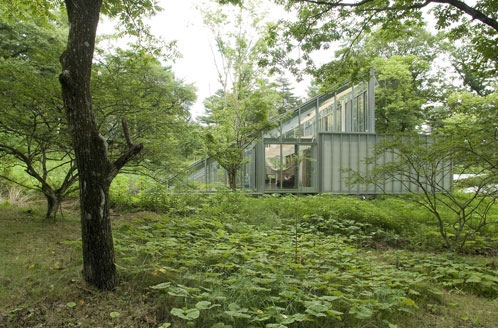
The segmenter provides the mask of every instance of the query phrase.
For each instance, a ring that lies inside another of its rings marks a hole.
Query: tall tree
[[[122,120],[123,133],[128,149],[114,160],[110,159],[107,152],[108,146],[107,141],[99,132],[92,106],[90,83],[93,55],[95,46],[96,32],[103,0],[88,1],[84,0],[65,0],[66,9],[70,26],[67,47],[61,57],[62,72],[59,78],[62,89],[62,95],[79,174],[83,261],[83,275],[86,281],[100,289],[112,289],[117,285],[116,270],[114,262],[114,252],[108,204],[110,184],[121,168],[142,150],[143,145],[135,143],[131,140],[126,120]],[[146,11],[153,1],[145,1],[140,4],[132,3],[125,1],[110,1],[107,5],[109,10],[128,13],[136,17]],[[131,5],[135,11],[125,11]]]
[[[294,91],[292,86],[288,79],[282,76],[277,78],[276,85],[277,83],[277,90],[281,98],[281,104],[279,105],[278,112],[280,115],[294,109],[303,102],[302,100],[294,94]]]
[[[139,30],[143,24],[141,16],[153,14],[159,9],[155,0],[140,1],[110,0],[103,4],[103,0],[64,0],[69,22],[69,32],[66,48],[61,57],[62,72],[59,76],[62,92],[62,96],[79,175],[83,260],[83,276],[86,281],[100,289],[113,289],[117,283],[113,244],[108,205],[109,186],[119,170],[142,150],[143,145],[132,143],[126,121],[122,120],[123,132],[127,148],[120,156],[113,160],[109,159],[107,141],[99,132],[92,106],[90,83],[97,28],[102,8],[105,14],[120,18],[131,32]],[[26,0],[14,1],[10,0],[1,5],[22,18],[24,11],[31,11],[41,16],[50,16],[52,8],[59,5],[60,1],[52,0]]]
[[[227,172],[230,189],[235,190],[237,186],[237,172],[244,162],[244,150],[246,146],[260,136],[260,131],[271,126],[270,119],[276,112],[280,97],[273,84],[269,83],[264,72],[257,66],[260,54],[265,42],[260,38],[261,28],[261,18],[251,2],[237,8],[222,8],[226,11],[231,10],[229,15],[220,8],[214,12],[205,12],[205,20],[213,32],[216,44],[216,49],[220,60],[215,61],[218,72],[218,77],[221,88],[215,95],[207,99],[205,103],[207,114],[203,119],[205,123],[210,125],[207,130],[206,139],[206,146],[208,155],[214,158]],[[247,23],[246,16],[251,17],[251,21]],[[230,24],[231,17],[231,27],[228,31],[226,26]]]

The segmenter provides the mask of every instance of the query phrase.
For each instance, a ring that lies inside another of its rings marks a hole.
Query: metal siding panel
[[[339,160],[340,156],[339,152],[340,146],[338,142],[338,136],[336,135],[332,135],[330,136],[331,148],[330,161],[331,163],[330,168],[332,177],[331,192],[337,192],[339,184],[339,180],[340,178],[337,169],[340,165]]]
[[[320,194],[323,190],[323,155],[323,134],[318,134],[317,143],[317,144],[314,148],[315,157],[316,161],[315,169],[315,173],[312,178],[316,179],[312,185],[317,186],[317,190]]]
[[[358,154],[358,161],[357,170],[364,176],[367,172],[367,166],[365,162],[366,159],[368,155],[368,136],[364,135],[359,135]],[[368,187],[364,184],[358,184],[357,188],[358,192],[365,193],[369,192],[368,191]]]
[[[373,136],[367,135],[367,140],[366,147],[365,158],[371,157],[373,152],[373,150],[375,143],[375,136]],[[373,185],[369,185],[366,187],[367,193],[375,193],[375,188]],[[366,172],[368,173],[373,169],[373,165],[372,164],[368,164],[367,166],[366,164]]]
[[[332,162],[333,156],[333,149],[332,136],[328,135],[322,135],[322,180],[323,192],[333,192],[333,160]]]

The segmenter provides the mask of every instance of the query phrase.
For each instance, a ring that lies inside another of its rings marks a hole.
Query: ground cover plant
[[[0,307],[0,326],[13,327],[104,327],[108,326],[133,327],[397,327],[495,327],[498,320],[498,274],[495,257],[445,253],[436,245],[418,245],[408,234],[418,225],[424,225],[423,232],[432,228],[416,209],[391,199],[364,200],[348,197],[325,196],[252,198],[238,193],[162,195],[169,202],[157,212],[112,212],[117,265],[121,283],[113,293],[102,293],[84,284],[79,272],[81,245],[75,205],[64,205],[64,219],[55,224],[42,223],[43,209],[33,202],[17,208],[4,202],[0,216],[0,245],[2,264],[0,268],[0,295],[3,301]],[[141,205],[138,196],[128,208]]]

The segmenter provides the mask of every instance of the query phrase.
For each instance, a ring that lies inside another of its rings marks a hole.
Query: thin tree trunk
[[[50,221],[55,221],[58,208],[60,204],[60,200],[54,192],[50,192],[52,193],[44,193],[45,196],[47,200],[47,210],[45,218],[45,220]]]
[[[237,171],[234,172],[234,170],[228,170],[228,174],[229,186],[232,190],[232,191],[236,191],[237,185],[236,187],[236,183]]]

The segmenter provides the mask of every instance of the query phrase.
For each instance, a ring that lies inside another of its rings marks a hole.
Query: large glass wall
[[[324,94],[316,97],[305,103],[291,113],[280,118],[279,126],[270,131],[264,133],[264,138],[283,139],[287,139],[312,140],[316,137],[318,132],[373,132],[373,112],[369,107],[369,93],[374,91],[369,89],[369,83],[363,82],[350,86],[346,86],[337,90],[335,93]]]
[[[316,186],[315,167],[316,163],[315,144],[274,143],[266,143],[265,148],[265,191],[281,191],[285,190],[304,191],[312,191]]]
[[[365,82],[346,88],[341,89],[338,93],[323,96],[323,99],[320,99],[320,104],[318,109],[319,113],[319,127],[320,131],[339,132],[368,132],[373,130],[369,125],[370,114],[368,106],[368,84]]]
[[[282,189],[297,189],[296,165],[297,145],[291,144],[281,144],[282,153],[282,157],[281,168],[282,168],[281,177]]]

